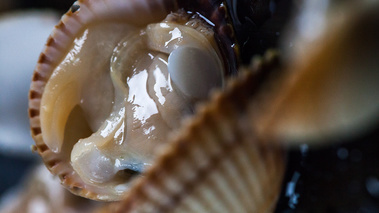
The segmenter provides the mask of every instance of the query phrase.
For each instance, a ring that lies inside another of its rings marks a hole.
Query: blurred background
[[[0,206],[9,198],[30,171],[40,163],[39,157],[31,152],[30,146],[34,143],[29,135],[29,125],[27,109],[30,80],[38,57],[48,36],[60,18],[70,7],[74,0],[0,0],[0,148]],[[276,212],[352,212],[369,213],[379,212],[379,124],[370,131],[347,140],[343,139],[336,143],[316,149],[311,149],[306,145],[302,145],[288,153],[288,166]],[[249,7],[243,7],[242,13],[234,14],[234,22],[241,47],[243,62],[248,63],[252,55],[261,54],[268,48],[277,48],[279,41],[293,8],[295,0],[273,0],[269,6],[271,15],[262,13],[260,22],[251,21],[256,17],[251,17]],[[242,4],[258,1],[238,0]]]
[[[11,191],[15,185],[22,180],[25,174],[29,172],[30,168],[39,163],[37,155],[31,152],[30,146],[34,143],[30,137],[28,115],[27,111],[28,103],[28,92],[31,78],[37,59],[48,36],[59,19],[62,14],[67,10],[74,1],[70,0],[1,0],[0,5],[0,108],[0,197],[6,193]]]

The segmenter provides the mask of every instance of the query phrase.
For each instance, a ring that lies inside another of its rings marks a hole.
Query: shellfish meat
[[[30,92],[30,111],[32,134],[36,142],[36,148],[51,171],[61,177],[63,183],[76,193],[90,198],[102,200],[119,200],[128,187],[128,181],[151,165],[158,147],[167,141],[167,134],[179,126],[183,117],[193,113],[195,103],[206,99],[211,89],[224,86],[224,77],[232,72],[236,62],[233,47],[228,44],[234,39],[222,33],[230,27],[225,24],[225,15],[215,8],[217,26],[195,11],[187,11],[179,6],[185,2],[177,1],[141,1],[98,0],[94,1],[80,1],[74,4],[69,12],[64,16],[51,35],[41,56],[34,74]],[[201,7],[208,5],[202,2]],[[176,12],[167,15],[171,10]],[[207,3],[213,9],[213,4]],[[222,27],[224,31],[218,29]]]

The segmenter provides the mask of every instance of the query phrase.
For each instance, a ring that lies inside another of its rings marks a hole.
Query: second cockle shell
[[[358,136],[372,129],[379,122],[379,63],[377,59],[379,55],[378,29],[379,17],[377,12],[379,5],[378,1],[362,1],[337,4],[333,7],[332,2],[330,8],[324,8],[316,1],[309,1],[302,14],[299,18],[299,23],[308,23],[296,25],[298,29],[290,31],[291,39],[295,40],[293,49],[285,51],[291,58],[287,62],[287,67],[281,79],[269,85],[265,95],[267,101],[259,103],[262,109],[255,119],[255,127],[260,135],[270,141],[284,141],[286,145],[305,143],[317,145],[329,141],[338,141],[342,138],[347,139]],[[267,91],[271,92],[275,95],[269,95]],[[320,18],[314,18],[315,14]]]
[[[235,72],[236,58],[234,52],[232,35],[226,34],[233,31],[227,25],[224,6],[201,1],[190,4],[180,1],[143,1],[95,0],[93,1],[78,1],[62,19],[51,35],[41,56],[34,74],[29,97],[29,111],[33,138],[36,142],[36,149],[51,172],[59,176],[63,184],[76,194],[98,200],[119,200],[127,190],[131,179],[153,164],[156,150],[167,141],[168,134],[179,126],[183,117],[193,114],[195,103],[205,100],[212,89],[223,87],[225,76]],[[198,8],[206,13],[196,13]],[[209,20],[204,17],[211,14]]]

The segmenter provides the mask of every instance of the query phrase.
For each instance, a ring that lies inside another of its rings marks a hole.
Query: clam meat
[[[128,181],[151,165],[158,147],[166,143],[168,134],[179,126],[183,117],[192,114],[196,103],[205,100],[213,88],[223,88],[225,75],[235,72],[229,68],[237,61],[227,55],[234,50],[223,41],[232,42],[232,37],[228,37],[217,32],[218,25],[228,28],[224,23],[213,23],[200,13],[179,7],[180,2],[171,7],[166,5],[171,1],[143,1],[100,0],[96,1],[78,1],[62,19],[51,35],[41,56],[34,74],[30,92],[30,111],[32,134],[36,142],[36,149],[40,154],[49,169],[60,177],[63,183],[75,193],[87,197],[100,200],[119,200],[128,187]]]

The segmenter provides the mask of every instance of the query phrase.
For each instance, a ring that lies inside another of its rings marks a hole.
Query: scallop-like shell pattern
[[[163,151],[155,165],[147,171],[146,176],[140,178],[121,203],[111,205],[104,211],[117,212],[267,212],[273,211],[280,191],[285,168],[285,155],[283,149],[277,146],[273,147],[261,141],[254,133],[247,106],[255,101],[262,88],[262,82],[276,70],[277,64],[277,58],[275,54],[269,53],[264,61],[253,65],[250,71],[246,71],[236,79],[231,81],[228,87],[221,93],[215,94],[209,103],[201,107],[195,117],[189,120],[170,145]]]
[[[200,0],[196,1],[166,0],[133,0],[129,1],[117,0],[81,0],[76,2],[66,14],[62,18],[51,34],[40,57],[32,78],[32,82],[29,95],[29,113],[32,136],[36,142],[34,150],[41,155],[47,167],[51,172],[59,177],[64,186],[74,193],[78,195],[97,200],[113,200],[108,195],[85,184],[72,168],[70,161],[70,150],[74,144],[66,144],[62,151],[58,153],[51,150],[45,143],[42,137],[41,131],[40,105],[44,89],[51,76],[54,69],[59,63],[65,55],[79,33],[87,26],[94,22],[102,21],[122,21],[139,26],[144,25],[162,20],[167,14],[180,8],[191,11],[197,12],[208,19],[210,22],[214,23],[215,37],[221,47],[223,56],[228,59],[226,74],[232,74],[236,71],[237,55],[237,50],[233,40],[233,29],[227,22],[227,12],[225,7],[221,1],[206,1]]]

